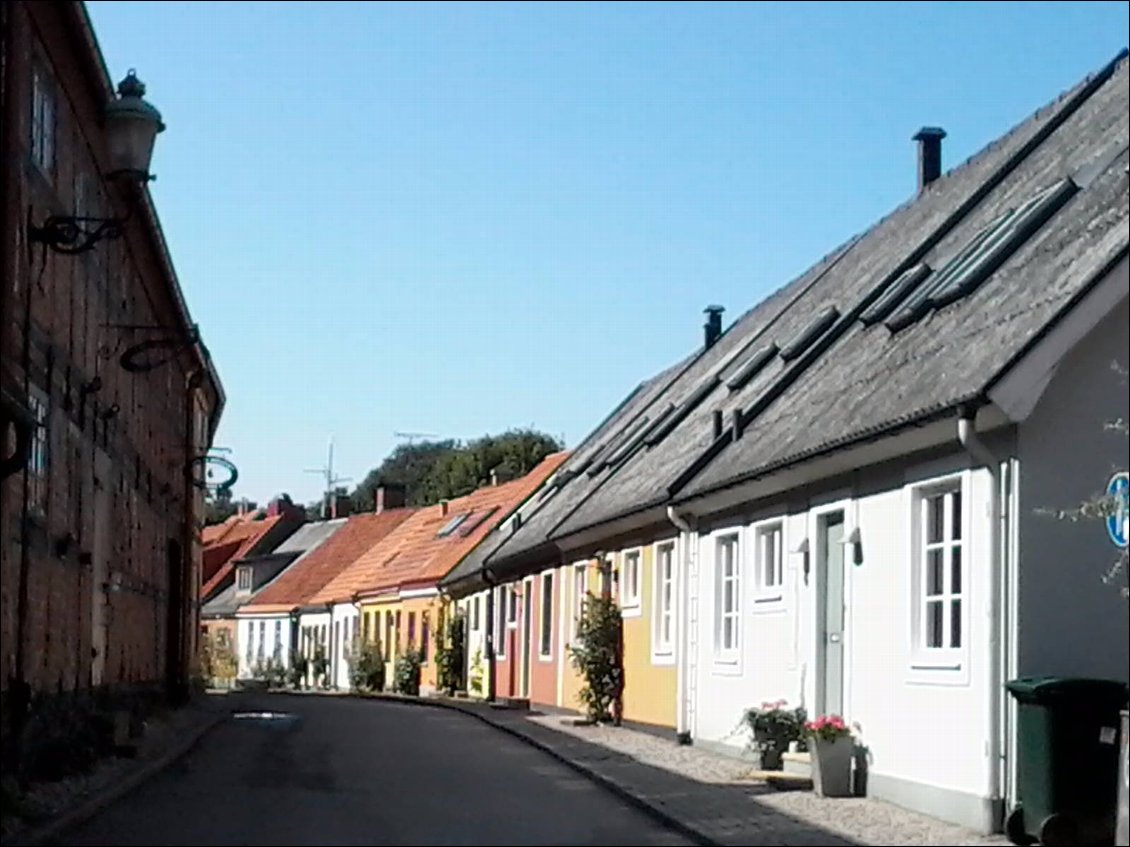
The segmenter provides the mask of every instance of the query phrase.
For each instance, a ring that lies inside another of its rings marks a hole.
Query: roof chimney
[[[331,504],[331,519],[335,519],[348,517],[351,511],[351,499],[348,494],[336,493],[332,495]]]
[[[439,504],[441,511],[441,516],[447,516],[449,508],[449,500],[445,499],[439,500]]]
[[[941,127],[922,127],[913,138],[918,144],[918,191],[921,192],[941,175],[941,141],[947,134]]]
[[[722,333],[722,315],[725,310],[723,306],[717,305],[709,305],[704,311],[707,316],[706,322],[704,326],[704,336],[705,348],[709,349],[720,337]]]
[[[403,508],[406,504],[406,486],[398,483],[382,483],[376,488],[374,496],[375,502],[375,513],[379,514],[391,509]]]

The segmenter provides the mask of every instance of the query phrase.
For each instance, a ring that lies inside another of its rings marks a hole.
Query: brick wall
[[[220,392],[197,348],[185,345],[171,362],[137,374],[121,368],[119,357],[133,344],[171,333],[167,330],[128,330],[120,326],[167,327],[184,337],[188,326],[147,191],[108,183],[99,114],[109,95],[81,5],[69,2],[5,3],[3,50],[3,227],[0,231],[4,294],[0,330],[3,387],[10,396],[36,399],[43,409],[43,449],[33,452],[33,468],[0,482],[0,553],[0,678],[5,686],[20,676],[36,691],[70,690],[95,684],[156,683],[188,663],[199,632],[196,605],[200,576],[198,533],[204,506],[186,468],[209,441],[210,418]],[[29,241],[28,209],[35,224],[52,214],[131,215],[122,237],[78,256],[57,255]],[[37,87],[51,104],[51,156],[41,155],[43,133],[32,125],[43,109],[32,109]]]

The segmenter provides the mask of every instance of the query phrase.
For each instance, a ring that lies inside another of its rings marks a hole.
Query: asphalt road
[[[72,845],[291,845],[482,844],[671,845],[689,842],[541,752],[466,715],[433,708],[339,698],[261,696],[247,707],[287,713],[283,718],[233,717],[209,733],[190,755],[57,842]]]

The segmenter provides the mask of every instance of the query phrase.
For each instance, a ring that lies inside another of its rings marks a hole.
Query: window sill
[[[554,660],[552,653],[547,654],[539,652],[538,658],[540,662],[548,663],[552,663]]]
[[[779,612],[785,611],[786,605],[783,592],[768,592],[755,595],[752,601],[752,610],[753,614]]]
[[[623,605],[620,610],[622,618],[636,618],[642,616],[642,605],[637,601],[630,605]]]
[[[969,664],[968,657],[965,653],[936,655],[917,653],[912,656],[909,663],[907,681],[913,684],[926,685],[962,686],[969,684]]]
[[[658,653],[653,652],[651,655],[651,664],[655,666],[674,666],[676,663],[673,651]]]
[[[740,676],[742,673],[742,668],[739,656],[723,656],[725,657],[714,656],[712,663],[712,674],[720,676]]]

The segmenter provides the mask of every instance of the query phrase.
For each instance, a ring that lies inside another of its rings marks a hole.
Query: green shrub
[[[471,661],[469,680],[469,688],[471,693],[478,697],[483,696],[484,680],[485,676],[482,652],[481,649],[476,649]]]
[[[464,614],[457,612],[448,616],[437,637],[435,656],[437,671],[437,688],[451,696],[463,686],[463,670],[466,660]]]
[[[408,649],[397,657],[395,665],[394,679],[395,689],[398,693],[418,696],[420,687],[422,656],[420,650]]]
[[[329,688],[329,673],[330,663],[322,646],[318,645],[315,650],[315,653],[311,664],[313,677],[312,682],[313,687]]]
[[[305,686],[306,676],[309,669],[309,662],[305,656],[298,650],[292,649],[289,656],[289,667],[287,673],[289,686],[294,689],[298,690]]]
[[[623,671],[620,645],[622,621],[619,607],[613,599],[589,594],[584,600],[576,638],[569,650],[572,664],[583,677],[584,683],[578,697],[585,707],[588,718],[593,721],[606,721],[619,716],[611,714],[618,705],[623,688]]]
[[[383,691],[385,686],[385,665],[380,640],[371,640],[357,639],[349,655],[349,672],[351,688],[356,691]]]

